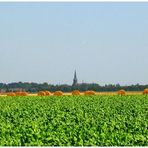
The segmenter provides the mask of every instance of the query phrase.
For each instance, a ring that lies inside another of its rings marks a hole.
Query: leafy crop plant
[[[60,97],[56,96],[12,96],[0,97],[0,145],[3,146],[148,146],[148,95],[136,95],[132,96],[128,95],[121,96],[121,95],[110,96],[92,95],[84,96],[86,95],[78,95],[64,96],[64,95]]]

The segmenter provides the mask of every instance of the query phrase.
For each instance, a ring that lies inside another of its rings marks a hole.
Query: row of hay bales
[[[84,94],[85,95],[96,95],[96,92],[95,91],[87,90],[89,91],[85,91]],[[61,91],[56,91],[55,93],[54,91],[53,95],[58,96],[64,95],[63,94],[63,92]],[[126,93],[126,91],[122,89],[122,90],[117,91],[117,94],[120,95],[125,95]],[[80,91],[78,90],[74,90],[74,92],[73,90],[71,94],[74,95],[81,95]],[[40,93],[45,96],[46,95],[52,95],[52,93],[48,92],[50,91],[45,91],[45,93],[43,92],[39,92],[38,95],[40,95]],[[147,88],[143,90],[143,94],[148,94],[148,88]]]
[[[52,93],[49,91],[41,91],[36,95],[41,96],[52,96],[50,95],[58,96],[62,96],[63,94],[63,92],[61,91],[57,91],[53,93]],[[16,93],[12,92],[10,92],[6,94],[8,95],[6,96],[26,96],[29,94],[26,92],[14,92]],[[97,93],[94,91],[89,90],[87,91],[86,91],[82,94],[87,95],[94,95]],[[116,93],[119,95],[125,95],[126,93],[126,91],[122,89],[123,90],[120,90]],[[80,91],[79,90],[75,90],[70,94],[75,95],[81,95]],[[143,94],[148,94],[148,88],[146,88],[145,90],[144,88]]]
[[[40,96],[49,96],[53,94],[51,92],[47,91],[41,91],[37,94]],[[94,91],[89,90],[87,91],[86,91],[82,94],[87,95],[96,95],[96,92]],[[63,94],[63,92],[61,91],[57,91],[53,93],[54,96],[62,96]],[[126,93],[126,91],[122,89],[122,90],[117,91],[117,94],[120,95],[125,95]],[[74,90],[74,92],[73,90],[71,94],[74,95],[81,95],[80,91],[78,90]],[[148,88],[146,88],[145,90],[144,88],[143,94],[148,94]]]
[[[49,96],[53,94],[51,92],[47,91],[40,91],[38,94],[38,96]],[[85,90],[84,95],[94,95],[97,94],[93,91],[86,91]],[[63,94],[63,92],[61,91],[57,91],[53,93],[54,96],[62,96]],[[74,92],[73,90],[71,94],[74,95],[81,95],[80,91],[78,90],[74,90]]]
[[[126,91],[122,89],[123,90],[119,90],[117,93],[120,95],[125,95],[126,93]],[[148,88],[147,88],[143,90],[143,94],[148,94]]]
[[[7,96],[27,96],[29,94],[26,92],[11,92],[7,93]]]

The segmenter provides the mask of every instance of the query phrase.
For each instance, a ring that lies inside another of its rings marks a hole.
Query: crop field
[[[13,96],[15,97],[7,96],[0,96],[0,146],[148,146],[148,95],[126,95],[122,96],[116,95],[94,95],[86,96],[82,95],[74,96],[69,96],[66,95],[62,96]]]

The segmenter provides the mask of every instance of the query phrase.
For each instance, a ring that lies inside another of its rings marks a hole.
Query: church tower
[[[76,70],[75,70],[73,82],[72,86],[76,86],[78,82],[76,72]]]

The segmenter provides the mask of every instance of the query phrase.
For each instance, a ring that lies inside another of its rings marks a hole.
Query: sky
[[[0,82],[4,83],[19,82],[34,82],[41,83],[46,82],[52,84],[72,84],[75,69],[77,73],[78,82],[97,83],[101,85],[108,84],[119,84],[123,85],[140,84],[148,84],[148,6],[148,2],[143,3],[117,2],[97,2],[93,3],[89,2],[55,2],[57,3],[49,2],[40,3],[22,2],[0,2]]]

